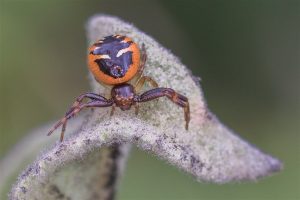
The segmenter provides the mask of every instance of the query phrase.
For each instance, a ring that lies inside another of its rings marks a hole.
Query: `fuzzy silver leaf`
[[[183,110],[165,98],[141,104],[139,115],[135,116],[134,111],[121,111],[117,109],[113,117],[109,117],[110,108],[104,108],[96,109],[87,115],[81,127],[76,129],[67,128],[73,134],[62,143],[58,143],[42,153],[19,177],[10,194],[11,199],[50,199],[54,199],[59,195],[64,199],[88,199],[101,194],[96,190],[102,187],[100,182],[92,177],[107,176],[104,172],[100,172],[96,170],[101,166],[101,148],[113,145],[125,145],[121,149],[121,155],[118,165],[122,171],[130,143],[137,145],[140,149],[151,152],[171,164],[194,176],[198,180],[219,183],[247,180],[256,180],[261,177],[269,175],[281,169],[280,161],[265,154],[239,137],[231,130],[222,124],[208,109],[200,86],[187,68],[168,50],[163,47],[151,37],[142,32],[132,25],[112,16],[102,15],[95,15],[87,24],[87,31],[90,44],[105,36],[116,34],[129,36],[140,45],[145,44],[148,57],[144,74],[153,77],[161,87],[170,87],[189,98],[191,110],[191,118],[189,130],[185,131]],[[101,94],[109,92],[109,88],[100,85],[90,76],[93,91]],[[90,183],[96,183],[93,187]]]

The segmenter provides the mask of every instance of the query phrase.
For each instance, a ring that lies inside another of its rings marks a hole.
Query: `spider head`
[[[135,102],[134,100],[135,94],[133,86],[129,84],[123,84],[113,87],[111,94],[112,97],[117,107],[120,107],[121,110],[129,110],[131,107]]]

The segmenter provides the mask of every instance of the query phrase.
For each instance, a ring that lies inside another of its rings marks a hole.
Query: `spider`
[[[155,80],[148,76],[144,76],[143,72],[147,58],[145,47],[145,45],[142,45],[141,51],[136,43],[129,37],[121,35],[111,35],[99,40],[89,48],[88,57],[88,66],[94,77],[100,84],[108,85],[112,87],[111,90],[110,98],[107,98],[101,95],[89,92],[78,96],[73,104],[62,119],[58,121],[48,133],[48,136],[52,134],[56,129],[62,126],[60,141],[62,142],[64,137],[64,133],[66,129],[67,121],[78,113],[84,108],[108,107],[112,106],[110,115],[114,115],[115,107],[119,107],[122,111],[129,110],[133,105],[135,108],[135,114],[138,115],[139,103],[150,101],[162,97],[166,97],[176,104],[184,109],[185,129],[188,130],[188,126],[190,119],[189,99],[170,88],[159,87]],[[154,89],[149,90],[139,95],[139,92],[147,81]],[[88,99],[88,102],[84,102],[84,99]]]

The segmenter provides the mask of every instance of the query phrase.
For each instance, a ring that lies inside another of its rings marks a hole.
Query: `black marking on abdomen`
[[[125,76],[129,68],[133,61],[132,58],[132,51],[128,51],[128,52],[122,54],[121,56],[117,57],[117,55],[120,50],[128,48],[132,43],[132,41],[130,41],[125,43],[121,41],[123,41],[125,37],[124,36],[119,38],[118,38],[111,36],[107,36],[109,37],[105,37],[102,43],[97,43],[94,45],[98,47],[94,50],[89,53],[95,55],[106,55],[110,56],[110,59],[105,58],[103,59],[95,59],[95,61],[99,67],[100,70],[105,74],[110,76],[114,78],[121,78]],[[115,72],[114,68],[116,67],[117,66],[121,67],[121,68],[120,72]]]

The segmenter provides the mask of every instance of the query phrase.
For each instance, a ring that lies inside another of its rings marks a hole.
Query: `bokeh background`
[[[300,88],[300,0],[274,1],[257,1],[235,0],[222,1],[200,0],[91,0],[87,1],[73,0],[58,1],[54,0],[0,0],[0,151],[0,159],[6,152],[32,129],[62,116],[68,106],[78,94],[89,90],[86,63],[86,39],[84,26],[87,19],[92,15],[98,13],[105,13],[118,16],[134,24],[142,30],[151,35],[177,55],[196,75],[201,77],[201,83],[210,109],[226,124],[244,138],[265,151],[281,159],[285,166],[283,172],[255,183],[219,185],[198,183],[192,178],[148,154],[134,149],[117,199],[171,199],[250,200],[254,199],[271,200],[292,200],[300,199]]]

